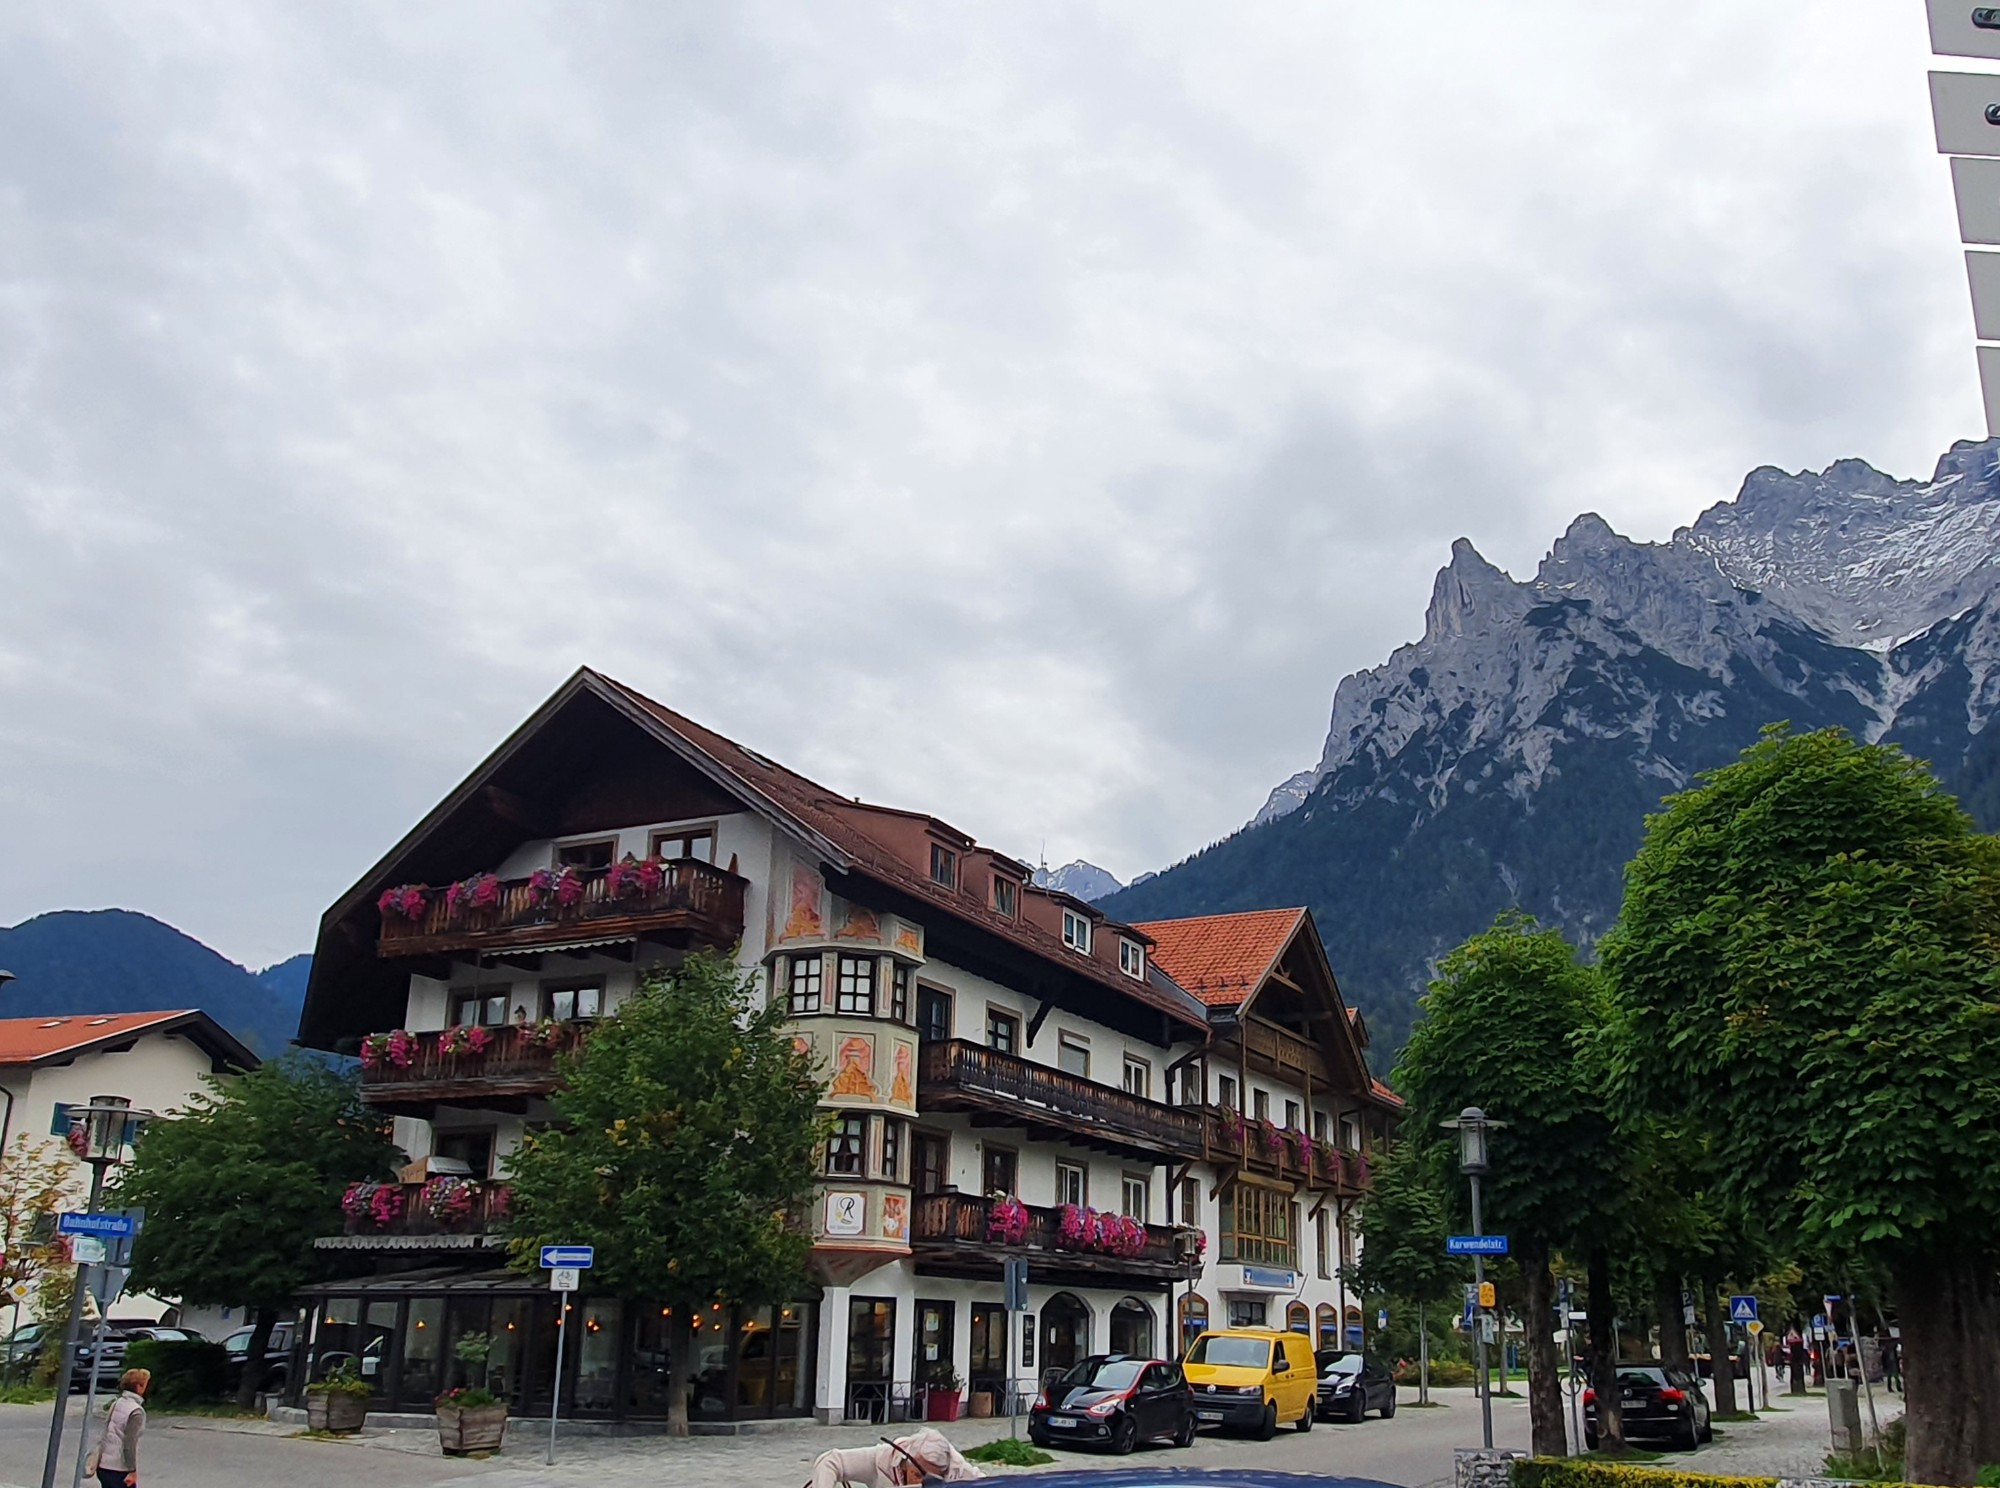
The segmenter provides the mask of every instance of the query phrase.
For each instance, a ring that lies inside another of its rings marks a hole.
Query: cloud
[[[115,902],[156,912],[250,962],[305,945],[317,912],[573,667],[586,660],[844,791],[932,810],[1003,848],[1141,872],[1235,827],[1276,780],[1317,757],[1332,685],[1418,632],[1431,575],[1458,534],[1522,572],[1580,509],[1661,538],[1761,464],[1818,465],[1851,453],[1910,474],[1978,421],[1947,175],[1929,147],[1922,19],[1887,7],[1714,0],[1630,14],[1577,0],[1500,7],[913,6],[73,5],[0,19],[0,916]]]

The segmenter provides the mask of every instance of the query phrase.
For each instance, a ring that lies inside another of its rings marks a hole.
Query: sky
[[[1818,468],[1847,455],[1911,476],[1980,426],[1970,315],[1946,169],[1930,138],[1924,17],[1916,0],[1678,0],[1671,6],[1520,0],[1505,6],[1114,4],[318,4],[78,2],[0,9],[0,925],[52,909],[124,906],[156,914],[252,967],[309,948],[322,910],[579,665],[590,664],[844,793],[928,811],[1008,852],[1135,873],[1164,866],[1241,825],[1275,783],[1318,758],[1333,686],[1418,635],[1433,576],[1458,535],[1519,576],[1584,509],[1631,536],[1662,540],[1763,465]]]

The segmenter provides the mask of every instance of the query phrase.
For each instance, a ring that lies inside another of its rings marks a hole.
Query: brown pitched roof
[[[1148,922],[1134,926],[1154,939],[1153,958],[1174,980],[1209,1006],[1236,1007],[1260,987],[1298,930],[1306,912],[1303,908],[1286,908]]]
[[[601,674],[589,674],[629,704],[693,745],[754,795],[759,795],[821,842],[831,846],[842,863],[931,904],[994,935],[1007,939],[1115,992],[1149,1005],[1189,1026],[1206,1030],[1207,1020],[1200,1004],[1171,987],[1142,982],[1065,947],[1059,937],[1019,918],[1000,917],[984,900],[941,887],[869,833],[862,823],[870,813],[885,812],[935,821],[924,815],[849,800]],[[938,821],[945,832],[964,835]]]
[[[30,1066],[71,1058],[100,1045],[122,1041],[143,1033],[186,1033],[219,1062],[246,1069],[257,1066],[258,1058],[205,1013],[195,1010],[171,1010],[167,1011],[64,1015],[0,1020],[0,1067]]]

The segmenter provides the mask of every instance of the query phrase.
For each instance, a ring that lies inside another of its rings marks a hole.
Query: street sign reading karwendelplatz
[[[588,1269],[594,1265],[594,1247],[569,1245],[545,1245],[540,1249],[540,1266],[545,1269]]]
[[[1454,1255],[1503,1256],[1509,1254],[1508,1236],[1502,1235],[1453,1235],[1447,1237],[1447,1253]]]
[[[63,1212],[58,1215],[58,1233],[62,1235],[76,1235],[103,1238],[131,1238],[138,1232],[138,1221],[131,1215],[116,1213],[91,1213]]]

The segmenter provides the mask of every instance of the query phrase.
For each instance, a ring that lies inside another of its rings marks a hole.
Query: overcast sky
[[[1663,538],[1764,463],[1799,469],[1855,454],[1899,475],[1926,473],[1951,440],[1980,433],[1970,317],[1945,165],[1932,151],[1918,0],[1221,4],[196,4],[115,2],[0,9],[0,924],[53,908],[122,905],[156,914],[253,966],[309,947],[319,911],[580,663],[593,665],[844,792],[930,811],[1008,851],[1142,872],[1239,826],[1276,781],[1317,758],[1333,685],[1419,633],[1432,577],[1457,535],[1520,575],[1581,509],[1636,537]]]

